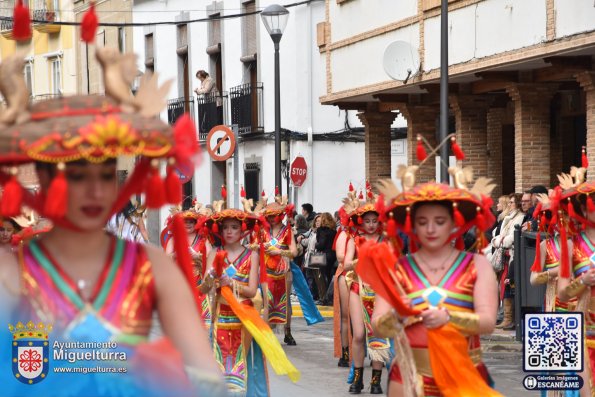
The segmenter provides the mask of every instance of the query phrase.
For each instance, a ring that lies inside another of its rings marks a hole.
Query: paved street
[[[292,384],[288,378],[276,376],[269,367],[272,396],[301,397],[311,395],[334,397],[339,396],[348,396],[346,378],[349,369],[336,367],[337,360],[332,356],[332,318],[329,318],[323,323],[308,327],[302,318],[296,318],[291,330],[299,346],[291,347],[283,345],[290,359],[301,372],[303,378],[296,384]],[[536,396],[539,393],[530,393],[525,390],[521,383],[524,376],[521,369],[522,355],[519,344],[511,340],[511,332],[504,335],[497,335],[483,343],[485,353],[484,358],[492,376],[496,383],[497,390],[507,397]],[[363,381],[368,385],[372,370],[366,367]],[[386,378],[386,371],[383,375],[383,388]]]

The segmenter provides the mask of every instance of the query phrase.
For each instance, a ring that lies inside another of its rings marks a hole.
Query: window
[[[126,45],[125,47],[126,37],[125,28],[123,27],[118,27],[118,47],[120,52],[123,53],[126,51]]]
[[[24,69],[24,77],[30,98],[33,94],[33,66],[32,62],[26,62]]]
[[[253,57],[248,62],[255,60],[253,58],[257,52],[257,45],[256,30],[258,14],[252,14],[241,18],[242,24],[242,57]],[[244,2],[242,12],[245,13],[252,13],[256,11],[256,5],[254,0],[249,2]]]
[[[145,35],[145,63],[146,69],[152,72],[154,72],[154,40],[153,33],[152,33]]]
[[[49,59],[50,65],[50,70],[51,74],[50,79],[51,87],[50,85],[51,94],[58,95],[62,95],[62,84],[61,63],[61,59],[57,57]]]

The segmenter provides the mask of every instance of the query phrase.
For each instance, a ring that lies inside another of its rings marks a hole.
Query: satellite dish
[[[417,75],[420,69],[420,62],[417,49],[405,41],[394,41],[387,46],[384,52],[383,61],[384,70],[392,79],[401,81],[405,84],[410,78]]]

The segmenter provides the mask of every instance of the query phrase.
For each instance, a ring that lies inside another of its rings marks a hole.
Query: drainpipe
[[[309,181],[309,195],[308,202],[314,205],[314,161],[313,132],[313,98],[312,100],[313,90],[312,86],[313,82],[312,73],[313,69],[312,60],[312,50],[310,46],[314,39],[312,33],[312,5],[308,3],[308,26],[309,38],[308,43],[311,44],[307,46],[308,72],[307,96],[308,100],[308,123],[309,125],[307,130],[308,136],[308,145],[310,148],[310,161],[309,168],[310,172]]]

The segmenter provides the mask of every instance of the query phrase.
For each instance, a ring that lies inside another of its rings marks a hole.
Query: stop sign
[[[291,164],[290,173],[290,177],[292,182],[295,187],[301,187],[306,179],[307,175],[307,165],[305,160],[301,155],[295,158]]]

